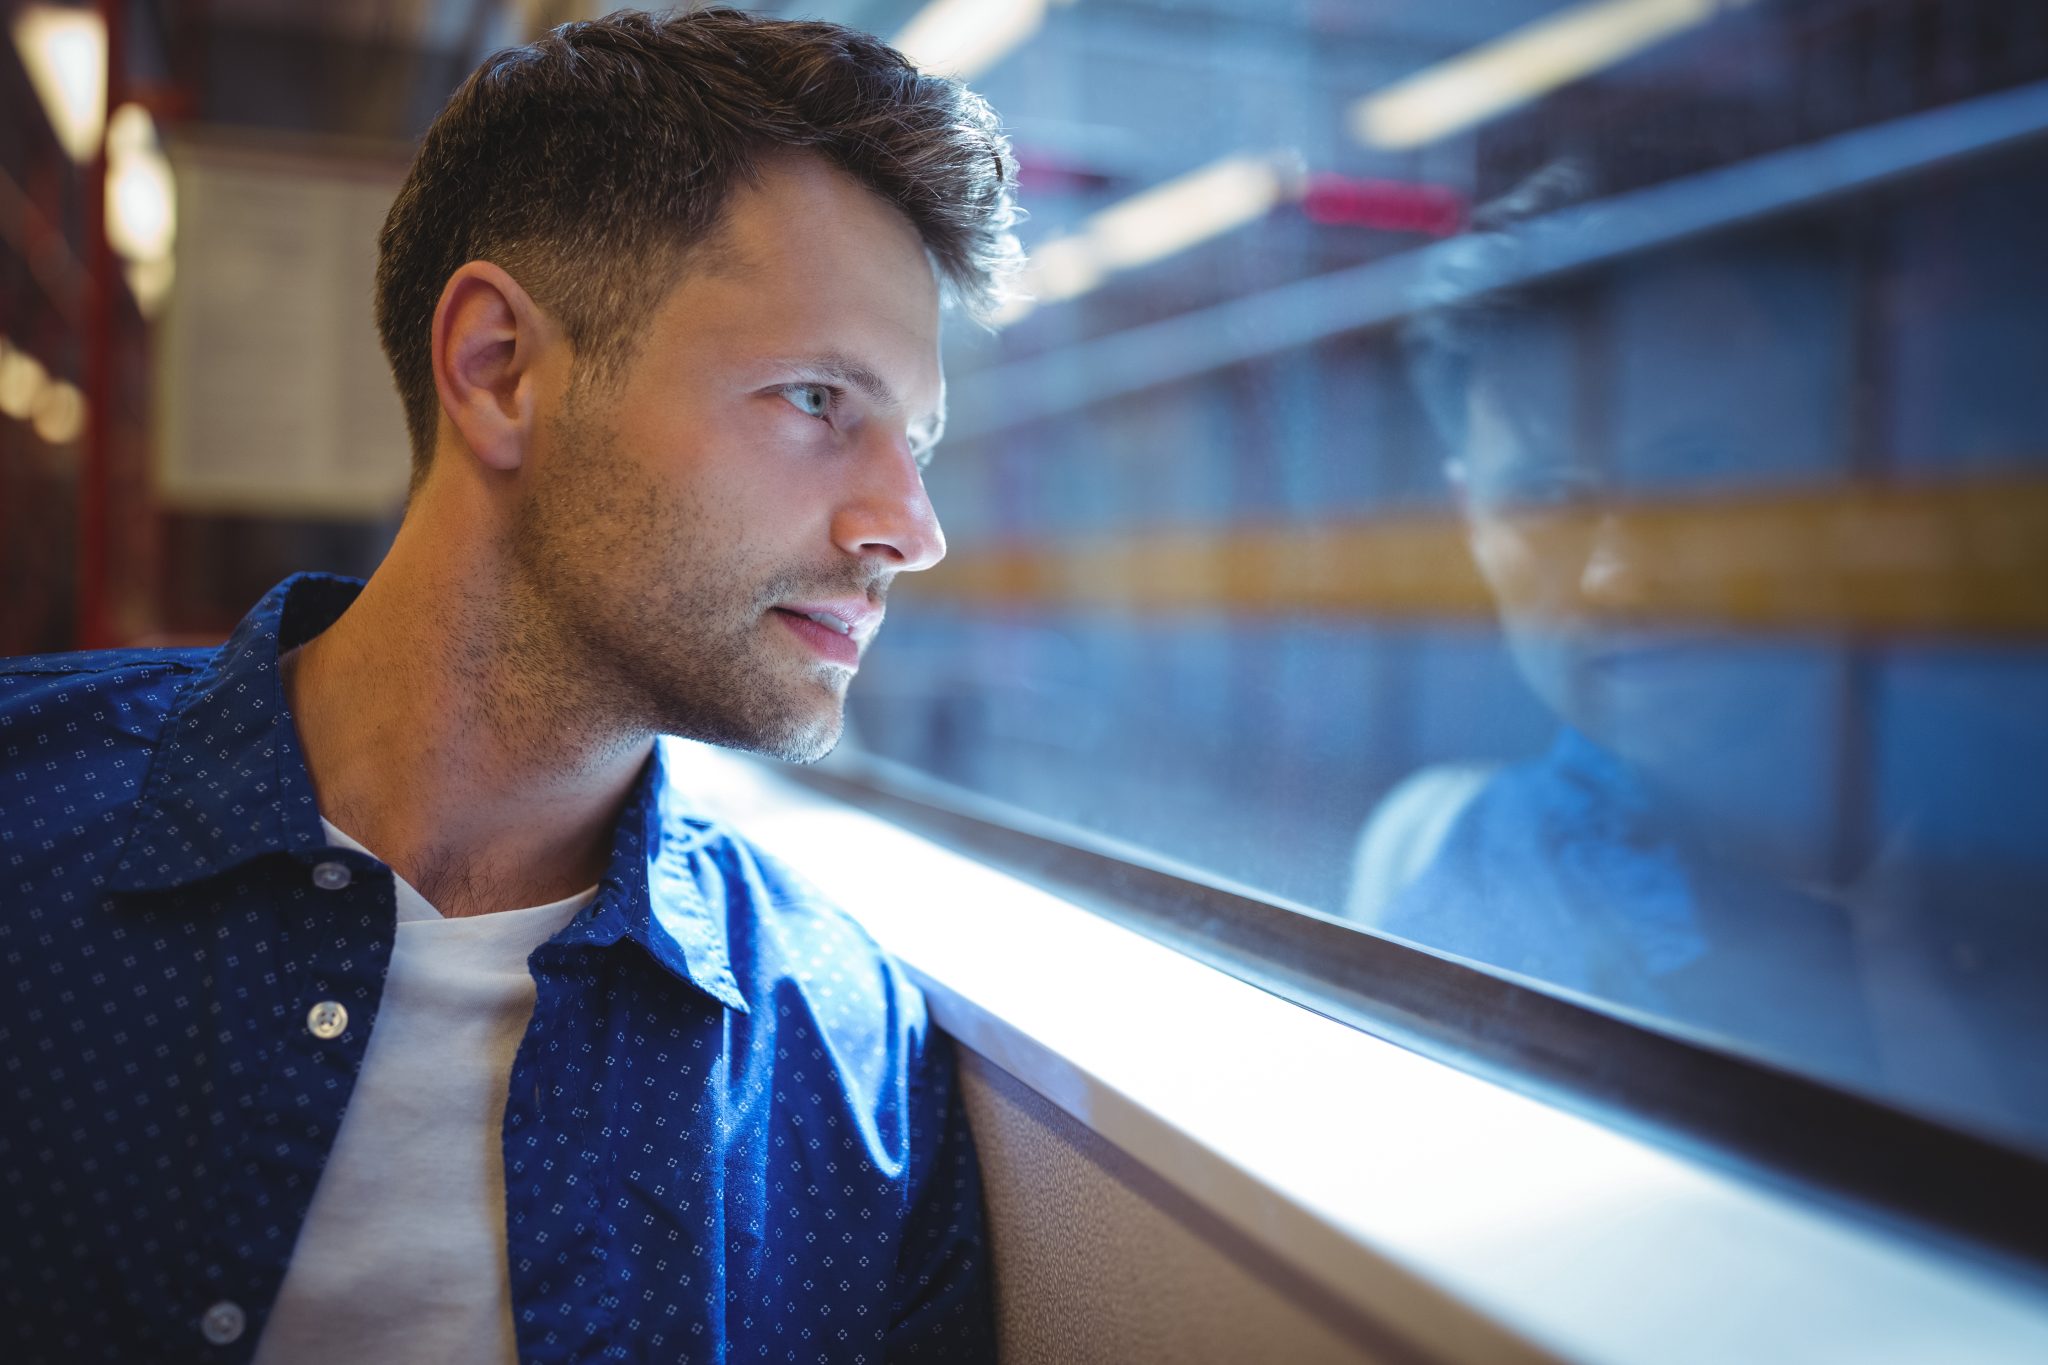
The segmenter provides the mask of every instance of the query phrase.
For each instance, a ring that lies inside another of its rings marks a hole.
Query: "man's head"
[[[504,268],[562,325],[589,379],[598,380],[628,357],[639,329],[694,250],[716,255],[715,236],[732,190],[758,175],[764,156],[807,149],[880,195],[911,221],[943,278],[971,310],[984,308],[1018,252],[1010,228],[1014,175],[996,118],[983,100],[956,82],[921,74],[879,40],[835,24],[762,20],[726,9],[660,16],[624,11],[597,21],[564,25],[531,44],[495,54],[470,76],[432,125],[382,231],[377,282],[377,322],[401,395],[419,483],[433,456],[438,407],[429,352],[430,325],[447,280],[468,260],[488,260]]]
[[[1795,876],[1822,876],[1835,846],[1831,831],[1759,796],[1794,784],[1783,749],[1754,741],[1763,717],[1809,714],[1795,709],[1838,694],[1823,641],[1772,641],[1704,608],[1703,586],[1721,592],[1721,603],[1813,590],[1765,555],[1746,558],[1740,521],[1713,518],[1799,471],[1799,452],[1831,438],[1819,415],[1836,396],[1814,383],[1831,375],[1829,332],[1841,306],[1827,303],[1838,268],[1823,239],[1777,237],[1691,245],[1612,267],[1598,280],[1555,290],[1506,288],[1542,250],[1599,221],[1581,172],[1560,163],[1474,217],[1479,230],[1441,252],[1407,339],[1420,393],[1443,437],[1474,560],[1498,604],[1506,646],[1529,688],[1563,720],[1619,757],[1722,850]],[[1799,813],[1832,809],[1816,800]]]
[[[657,730],[807,759],[836,740],[844,689],[894,574],[934,564],[945,548],[919,474],[944,417],[937,339],[942,295],[985,306],[1016,253],[1008,149],[986,104],[958,84],[920,75],[880,42],[843,28],[710,11],[663,17],[627,13],[558,29],[537,43],[490,58],[458,92],[430,132],[382,234],[377,313],[414,444],[414,505],[463,506],[455,526],[491,536],[506,566],[500,604],[534,673],[600,699],[602,729]]]
[[[1474,213],[1471,233],[1434,249],[1403,337],[1417,392],[1446,450],[1445,473],[1466,520],[1471,554],[1496,601],[1513,660],[1539,698],[1575,726],[1596,723],[1586,666],[1615,624],[1636,569],[1606,532],[1607,471],[1583,440],[1565,314],[1556,302],[1514,287],[1525,263],[1527,225],[1582,202],[1590,189],[1577,165],[1560,161]]]

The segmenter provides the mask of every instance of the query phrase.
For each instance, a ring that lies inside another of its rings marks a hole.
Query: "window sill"
[[[855,914],[921,981],[945,1029],[1337,1298],[1428,1351],[1453,1359],[1637,1362],[1816,1361],[2036,1361],[2048,1359],[2048,1295],[2037,1285],[1545,1105],[1279,999],[1028,884],[810,789],[768,765],[692,746],[677,756],[713,809]]]

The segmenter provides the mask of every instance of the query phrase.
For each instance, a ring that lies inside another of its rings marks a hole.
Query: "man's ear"
[[[486,261],[471,261],[454,272],[446,283],[434,315],[431,338],[433,374],[441,406],[468,450],[488,468],[508,472],[521,466],[536,425],[542,362],[551,348],[562,343],[560,330],[506,271]]]

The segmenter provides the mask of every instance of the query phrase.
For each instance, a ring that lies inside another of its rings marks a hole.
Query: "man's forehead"
[[[794,264],[840,269],[863,264],[892,277],[899,292],[938,301],[937,272],[920,232],[902,210],[881,194],[813,153],[775,153],[761,162],[754,176],[740,179],[731,190],[717,224],[706,240],[724,271],[740,276],[784,273]]]
[[[764,165],[759,182],[736,189],[718,228],[688,254],[671,306],[672,321],[751,359],[807,362],[878,401],[932,413],[944,403],[939,361],[940,293],[935,268],[915,228],[892,204],[814,156],[775,158]]]

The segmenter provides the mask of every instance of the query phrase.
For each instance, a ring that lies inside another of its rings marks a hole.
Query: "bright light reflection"
[[[1226,159],[1148,190],[1096,215],[1090,222],[1089,237],[1096,243],[1098,257],[1107,269],[1128,269],[1170,256],[1264,216],[1282,199],[1287,185],[1279,167],[1271,159],[1244,156]]]
[[[167,255],[156,259],[127,262],[123,269],[123,274],[142,314],[147,318],[154,318],[159,314],[175,280],[175,262],[171,256]]]
[[[1357,140],[1382,149],[1406,149],[1429,144],[1622,61],[1662,41],[1755,0],[1592,0],[1566,9],[1400,81],[1355,103],[1351,112],[1351,129]]]
[[[109,156],[107,229],[112,246],[129,260],[155,260],[169,255],[175,238],[176,214],[174,182],[169,164],[157,144],[154,127],[146,111],[131,103],[116,114],[108,140]]]
[[[83,434],[85,412],[82,392],[67,380],[46,384],[36,398],[32,418],[34,430],[47,443],[54,446],[69,445]]]
[[[1104,271],[1089,240],[1084,237],[1069,237],[1048,243],[1033,253],[1029,267],[1036,297],[1042,301],[1054,301],[1074,297],[1095,287],[1103,277]]]
[[[1027,315],[1036,304],[1068,300],[1099,286],[1109,275],[1164,259],[1259,219],[1298,191],[1302,175],[1292,158],[1244,155],[1224,159],[1150,188],[1093,215],[1075,232],[1034,249],[1019,288],[1023,296],[1005,305],[994,318],[995,326],[1007,326]]]
[[[107,44],[104,22],[96,11],[38,4],[25,7],[14,17],[13,37],[21,59],[59,141],[69,157],[80,164],[91,160],[97,150],[105,119]]]
[[[1049,0],[931,0],[891,43],[922,71],[965,79],[978,75],[1035,34],[1044,21]]]
[[[173,254],[176,234],[176,195],[173,171],[161,147],[153,119],[142,106],[129,102],[113,113],[107,132],[106,229],[111,246],[125,259],[124,274],[144,316],[155,317],[167,296],[174,275]]]
[[[0,414],[16,420],[27,420],[33,412],[36,400],[48,381],[47,371],[36,358],[12,346],[0,347]]]

